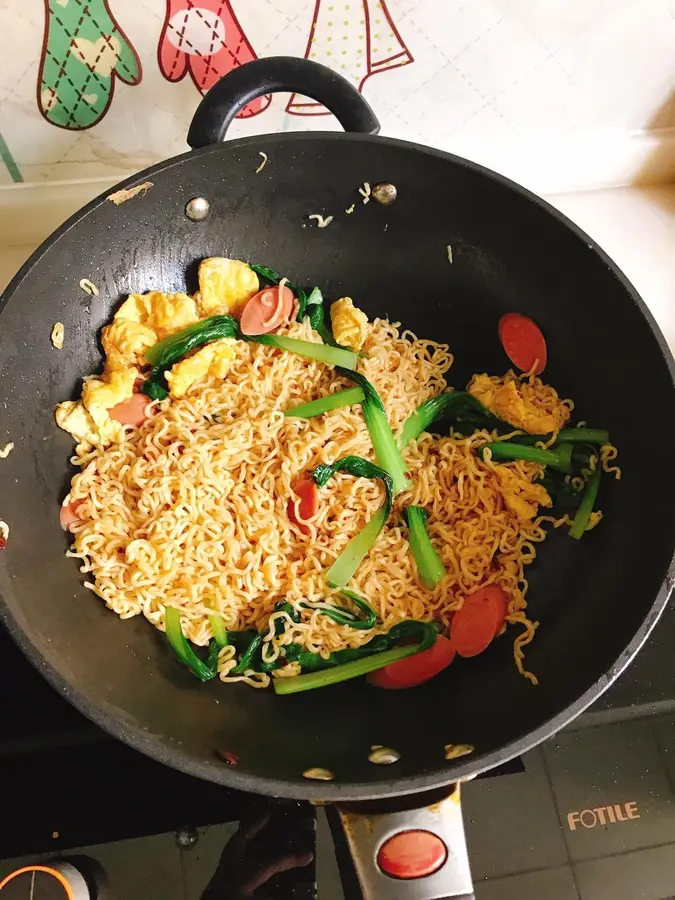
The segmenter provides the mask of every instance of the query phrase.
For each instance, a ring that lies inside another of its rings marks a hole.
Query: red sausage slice
[[[109,416],[124,425],[139,427],[145,422],[148,417],[147,412],[147,406],[151,401],[144,393],[134,393],[130,398],[109,409]]]
[[[295,297],[292,291],[284,285],[283,288],[273,287],[264,289],[252,297],[245,306],[240,321],[240,327],[243,334],[248,335],[253,335],[270,333],[292,318]]]
[[[292,488],[297,498],[290,498],[287,505],[287,512],[289,519],[297,525],[303,534],[309,535],[311,531],[306,522],[311,519],[317,514],[319,507],[319,497],[318,488],[312,477],[304,476],[296,481]]]
[[[514,365],[523,372],[530,372],[536,362],[535,374],[539,375],[544,371],[547,361],[547,346],[542,332],[533,320],[523,315],[515,313],[507,313],[500,319],[498,327],[499,337],[506,354]]]
[[[449,639],[439,635],[435,643],[430,649],[406,658],[368,674],[367,681],[373,686],[385,689],[401,689],[415,687],[431,679],[452,663],[457,652]]]
[[[77,514],[77,510],[83,501],[81,500],[77,500],[60,507],[60,523],[63,530],[69,531],[72,524],[81,520]]]
[[[463,657],[473,657],[483,652],[497,635],[503,626],[507,613],[508,606],[507,599],[502,589],[497,585],[490,585],[478,590],[465,599],[463,607],[455,613],[451,624],[450,639],[458,654]]]

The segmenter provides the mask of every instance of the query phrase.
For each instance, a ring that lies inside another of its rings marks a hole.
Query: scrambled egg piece
[[[514,470],[502,465],[494,466],[494,471],[499,481],[500,491],[507,506],[520,520],[530,520],[537,514],[538,506],[551,507],[552,503],[550,496],[543,486],[538,483],[532,483]]]
[[[56,406],[55,418],[59,427],[72,435],[78,443],[84,443],[96,445],[109,443],[122,440],[124,436],[124,427],[119,423],[113,420],[108,415],[106,423],[98,427],[86,409],[81,401],[65,401]]]
[[[246,304],[260,289],[258,275],[243,261],[215,257],[204,259],[200,264],[198,273],[199,289],[197,300],[201,315],[205,317],[220,314],[231,314],[238,317]]]
[[[144,352],[158,341],[156,333],[150,328],[137,322],[126,319],[114,319],[111,324],[103,328],[101,338],[104,351],[106,355],[106,371],[123,370],[132,365],[140,365],[144,363]]]
[[[207,375],[222,378],[226,375],[235,356],[235,342],[230,339],[221,339],[205,346],[193,355],[177,363],[166,374],[166,379],[170,387],[170,393],[173,398],[180,398],[184,396],[195,381]]]
[[[114,316],[114,321],[126,320],[146,326],[154,331],[158,340],[195,322],[199,319],[195,302],[192,298],[183,292],[173,293],[167,293],[159,291],[151,291],[145,294],[131,294]]]
[[[125,369],[130,366],[143,364],[145,351],[160,340],[190,324],[197,322],[199,318],[195,301],[185,293],[166,293],[159,291],[151,291],[145,294],[132,294],[123,303],[113,318],[113,322],[102,330],[102,342],[106,357],[106,371]]]
[[[500,418],[530,434],[547,434],[559,431],[570,417],[570,409],[562,402],[553,388],[544,384],[537,378],[521,381],[512,371],[502,378],[491,377],[486,374],[475,375],[467,390],[493,413]]]
[[[358,351],[362,348],[367,336],[368,317],[362,311],[355,307],[351,298],[345,297],[336,301],[331,305],[330,312],[333,334],[337,343],[351,348]]]
[[[104,376],[105,380],[90,378],[84,382],[82,392],[82,402],[94,423],[97,429],[106,429],[110,420],[108,410],[132,396],[138,372],[134,367],[110,372]]]

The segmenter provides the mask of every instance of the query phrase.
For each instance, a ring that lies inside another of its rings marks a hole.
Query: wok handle
[[[293,57],[267,57],[241,65],[222,77],[201,100],[190,125],[186,142],[194,149],[208,146],[224,140],[228,128],[238,112],[255,99],[266,94],[280,92],[300,93],[322,103],[339,121],[345,131],[376,135],[380,131],[380,124],[369,104],[347,79],[323,65],[309,60]]]
[[[380,812],[376,803],[371,809],[357,806],[338,806],[338,813],[364,900],[475,900],[462,817],[459,784],[455,784],[450,795],[429,806],[397,812]],[[432,869],[432,874],[412,876]],[[384,867],[394,874],[385,874]]]

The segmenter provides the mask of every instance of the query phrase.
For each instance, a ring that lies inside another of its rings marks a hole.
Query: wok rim
[[[498,749],[448,766],[448,772],[437,769],[430,773],[370,782],[313,782],[302,779],[282,780],[266,776],[245,774],[214,759],[211,763],[200,761],[137,728],[130,727],[70,684],[31,641],[4,599],[0,603],[0,618],[12,638],[30,662],[59,694],[96,725],[112,736],[153,759],[189,775],[236,790],[291,799],[330,802],[351,802],[404,796],[448,786],[455,782],[468,780],[525,753],[555,734],[580,715],[603,694],[627,667],[644,644],[664,611],[675,583],[675,543],[662,584],[640,627],[609,669],[578,698],[542,724]],[[619,267],[592,237],[547,201],[510,179],[486,167],[448,152],[412,142],[378,136],[333,132],[311,132],[257,135],[231,140],[168,158],[112,186],[74,213],[35,250],[21,267],[0,296],[0,317],[6,304],[29,276],[34,265],[67,233],[107,200],[109,193],[138,185],[155,175],[179,165],[233,149],[252,147],[257,151],[263,142],[275,141],[280,144],[333,140],[402,148],[436,158],[487,177],[532,203],[574,233],[612,272],[641,313],[657,342],[675,390],[675,359],[655,318],[638,292]]]

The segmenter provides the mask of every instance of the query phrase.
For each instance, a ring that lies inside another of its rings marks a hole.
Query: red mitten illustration
[[[323,63],[349,79],[361,90],[369,77],[380,72],[410,64],[415,60],[404,43],[394,23],[384,0],[317,0],[314,12],[305,58]],[[295,94],[290,98],[286,111],[296,115],[325,115],[330,113],[322,105],[311,99]]]
[[[160,70],[168,81],[180,81],[189,71],[193,81],[201,93],[205,93],[223,76],[238,66],[258,58],[242,29],[228,0],[167,0],[166,15],[158,49],[158,59]],[[237,118],[247,118],[263,112],[271,103],[271,95],[266,95],[251,102],[238,114]]]

